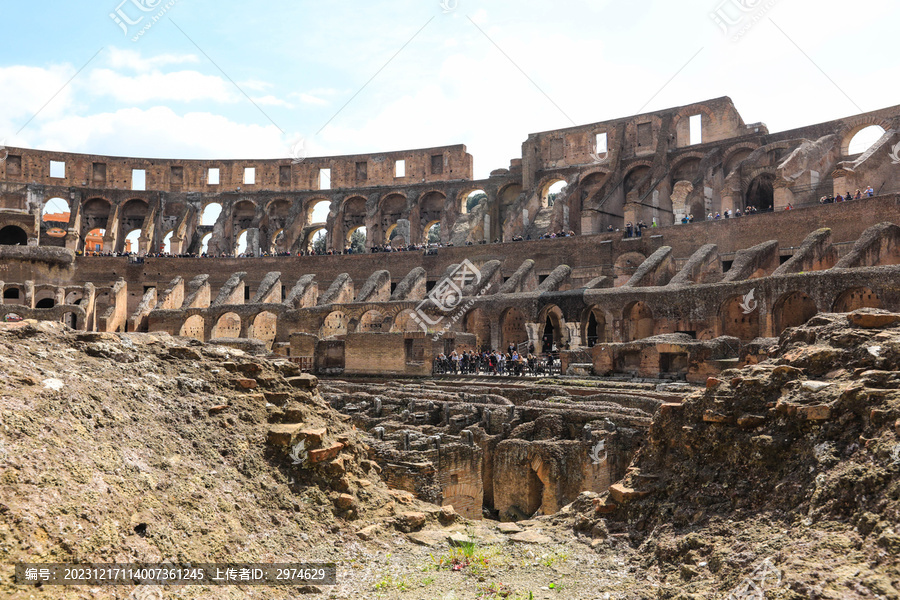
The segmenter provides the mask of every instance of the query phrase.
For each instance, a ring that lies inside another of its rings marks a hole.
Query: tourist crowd
[[[848,191],[845,195],[838,194],[836,197],[829,195],[820,197],[819,204],[824,204],[848,201],[853,200],[859,200],[865,197],[871,197],[875,194],[874,189],[870,186],[868,186],[864,192],[859,189],[855,190],[855,194]]]
[[[454,350],[448,355],[442,353],[434,359],[432,373],[437,374],[478,374],[496,376],[537,376],[559,374],[559,366],[558,356],[551,353],[535,356],[533,343],[527,352],[520,353],[516,346],[512,345],[504,352],[494,350],[458,352]]]

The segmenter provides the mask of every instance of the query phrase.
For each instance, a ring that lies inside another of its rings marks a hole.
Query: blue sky
[[[264,3],[199,0],[103,0],[91,2],[29,3],[0,0],[0,144],[67,151],[168,158],[286,158],[299,138],[313,155],[348,154],[465,143],[475,158],[475,177],[483,177],[517,157],[528,133],[609,119],[726,95],[731,97],[747,122],[765,121],[773,132],[899,104],[895,24],[900,22],[900,6],[894,1],[708,0],[611,2],[606,0],[573,0],[568,2],[441,0],[379,2],[275,0]],[[121,29],[109,14],[138,23]],[[132,38],[159,13],[161,17],[134,42]],[[719,26],[730,21],[728,36]]]

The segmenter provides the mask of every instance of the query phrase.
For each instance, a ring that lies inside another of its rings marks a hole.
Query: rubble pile
[[[734,584],[755,562],[769,558],[785,577],[782,588],[804,598],[900,597],[900,365],[900,315],[867,309],[850,314],[819,314],[802,327],[786,330],[769,360],[741,369],[727,370],[681,403],[663,403],[653,421],[646,444],[637,452],[624,478],[603,494],[584,494],[566,509],[582,539],[606,545],[613,536],[639,549],[645,567],[654,566],[678,580],[703,580]]]

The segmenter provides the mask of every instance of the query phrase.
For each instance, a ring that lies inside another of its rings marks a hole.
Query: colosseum
[[[334,157],[290,157],[279,160],[198,160],[123,158],[6,147],[0,165],[0,320],[60,321],[81,332],[159,332],[242,349],[251,354],[289,359],[303,370],[325,377],[333,405],[371,434],[388,483],[469,516],[515,520],[554,512],[585,490],[601,491],[622,477],[656,410],[723,370],[760,362],[781,333],[822,313],[900,306],[900,105],[775,134],[762,123],[746,124],[728,97],[665,110],[527,136],[520,155],[485,179],[473,180],[473,159],[462,145]],[[456,363],[492,349],[522,353],[522,362],[506,365],[509,377],[484,376],[482,359]],[[862,154],[849,151],[855,134],[876,125],[882,136]],[[518,383],[542,375],[556,376],[554,385],[526,389]],[[589,395],[565,382],[600,377]],[[566,459],[581,466],[562,475]],[[589,455],[602,441],[604,456]],[[407,381],[398,392],[389,381]]]

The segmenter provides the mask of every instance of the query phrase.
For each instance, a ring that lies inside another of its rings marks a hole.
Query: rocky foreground
[[[353,429],[324,399],[315,380],[285,361],[265,361],[233,350],[164,335],[78,333],[53,323],[0,324],[0,596],[7,598],[291,598],[295,597],[448,599],[497,598],[635,599],[640,598],[900,598],[900,316],[868,311],[848,315],[821,315],[784,335],[768,362],[725,373],[680,404],[667,404],[655,415],[649,443],[638,451],[626,478],[601,495],[585,493],[559,514],[518,523],[464,522],[451,508],[428,505],[384,486],[361,433]],[[336,562],[339,585],[275,587],[24,587],[12,585],[15,562]]]

